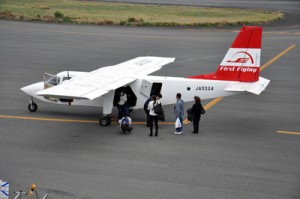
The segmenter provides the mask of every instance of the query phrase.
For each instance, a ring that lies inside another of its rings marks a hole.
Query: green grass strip
[[[72,0],[0,0],[0,18],[5,19],[37,21],[65,23],[88,24],[111,25],[158,26],[187,27],[214,26],[219,26],[259,24],[266,23],[282,19],[283,13],[273,11],[244,9],[222,8],[195,7],[191,6],[179,6],[143,4],[116,3]]]

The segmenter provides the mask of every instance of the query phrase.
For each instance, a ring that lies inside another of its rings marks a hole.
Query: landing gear
[[[99,125],[102,126],[109,126],[111,124],[111,120],[110,116],[105,115],[101,117],[99,121]]]
[[[28,110],[31,112],[36,112],[38,108],[38,106],[34,101],[33,103],[33,98],[31,98],[30,103],[28,105]]]

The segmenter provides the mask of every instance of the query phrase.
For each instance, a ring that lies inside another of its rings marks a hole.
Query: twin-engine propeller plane
[[[185,78],[181,77],[149,76],[148,75],[160,69],[165,65],[174,62],[175,58],[159,57],[153,57],[149,56],[136,58],[119,64],[100,68],[91,72],[81,72],[69,71],[61,72],[56,75],[44,74],[44,82],[40,82],[21,88],[23,92],[30,96],[30,103],[28,106],[29,111],[35,112],[38,107],[33,98],[46,102],[57,104],[75,105],[103,107],[103,115],[98,122],[102,126],[110,125],[113,106],[117,106],[117,95],[125,88],[127,92],[128,102],[132,109],[138,109],[143,107],[144,103],[150,95],[161,93],[163,97],[161,101],[163,105],[173,104],[175,99],[176,93],[180,92],[186,102],[194,100],[194,96],[197,95],[203,99],[207,99],[235,95],[247,92],[253,93],[258,95],[266,88],[270,81],[260,76],[260,65],[262,34],[262,27],[256,26],[243,26],[231,46],[220,65],[214,73],[191,76]]]

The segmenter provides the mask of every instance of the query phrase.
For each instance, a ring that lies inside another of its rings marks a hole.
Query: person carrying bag
[[[193,129],[194,127],[193,133],[197,134],[199,131],[199,125],[202,113],[203,114],[205,114],[205,110],[202,105],[201,102],[201,100],[199,96],[195,96],[194,98],[195,102],[190,111],[190,113],[193,117],[192,119],[193,125]]]

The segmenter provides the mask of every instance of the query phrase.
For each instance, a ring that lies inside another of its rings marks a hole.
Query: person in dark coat
[[[144,110],[146,114],[147,120],[147,127],[150,127],[150,119],[148,107],[149,102],[152,101],[154,95],[153,95],[149,97],[144,104]]]
[[[191,110],[191,114],[193,114],[193,126],[194,130],[193,133],[197,134],[199,131],[199,125],[201,117],[201,111],[203,107],[202,106],[200,97],[196,96],[194,97],[195,103],[192,107]]]

